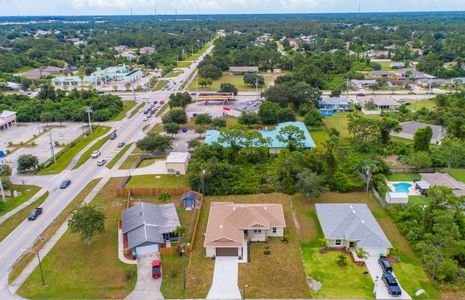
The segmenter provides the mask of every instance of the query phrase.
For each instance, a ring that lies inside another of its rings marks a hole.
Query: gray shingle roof
[[[325,237],[329,239],[338,239],[352,241],[357,241],[358,247],[365,248],[392,248],[391,244],[381,228],[373,216],[366,204],[316,204],[317,215]]]
[[[173,232],[180,224],[175,205],[174,203],[157,205],[158,204],[143,203],[139,203],[123,211],[122,218],[122,231],[127,234],[129,248],[133,248],[146,242],[164,244],[163,234]]]

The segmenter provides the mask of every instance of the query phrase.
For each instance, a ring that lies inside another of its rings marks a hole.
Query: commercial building
[[[9,128],[16,125],[16,112],[4,110],[0,115],[0,130],[8,129]]]

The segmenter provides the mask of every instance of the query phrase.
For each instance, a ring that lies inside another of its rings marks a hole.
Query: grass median
[[[82,154],[75,166],[74,165],[73,169],[77,169],[90,159],[93,152],[100,149],[109,139],[109,136],[108,136],[99,140],[92,146],[86,151]]]
[[[111,169],[121,158],[124,154],[128,151],[132,144],[128,144],[123,147],[116,155],[106,166],[107,168]]]
[[[120,113],[109,120],[110,121],[119,121],[123,119],[125,117],[129,110],[131,110],[137,103],[134,101],[123,101],[123,109]]]
[[[47,192],[34,202],[29,205],[18,212],[13,216],[4,221],[0,226],[0,241],[2,241],[18,226],[26,219],[33,209],[40,206],[47,198],[49,193]]]
[[[46,168],[43,169],[38,172],[39,175],[44,175],[57,174],[64,170],[72,161],[75,156],[83,149],[93,141],[106,133],[110,130],[110,127],[102,126],[97,126],[91,134],[87,132],[78,137],[78,138],[64,147],[61,151],[57,153],[56,157],[57,161],[53,163]]]
[[[39,251],[50,239],[56,232],[59,228],[66,220],[69,216],[72,211],[82,203],[86,197],[95,187],[101,179],[94,179],[86,186],[58,216],[42,233],[41,236],[44,240],[38,240],[32,245],[31,250],[35,251]],[[20,275],[22,271],[27,265],[31,260],[35,258],[34,253],[26,252],[13,266],[11,271],[9,275],[9,282],[13,281]],[[25,208],[29,211],[25,214],[27,215],[32,208],[37,206],[32,206],[31,209]],[[41,201],[43,202],[46,197]]]

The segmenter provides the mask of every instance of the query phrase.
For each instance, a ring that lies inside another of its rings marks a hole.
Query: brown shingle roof
[[[219,247],[239,247],[243,245],[244,241],[244,229],[269,229],[272,227],[286,227],[284,216],[283,209],[281,204],[235,204],[231,202],[212,202],[210,210],[205,238],[204,246]]]

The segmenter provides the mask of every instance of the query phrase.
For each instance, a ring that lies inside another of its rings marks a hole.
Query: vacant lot
[[[326,126],[328,129],[332,128],[336,129],[341,133],[341,137],[345,138],[350,136],[348,129],[348,118],[347,118],[350,113],[348,112],[338,112],[340,113],[335,113],[334,116],[324,118],[324,122]],[[376,119],[382,118],[380,116],[376,115],[370,115],[364,117]]]
[[[153,188],[164,188],[185,187],[189,187],[188,183],[187,176],[165,175],[142,175],[138,176],[133,176],[129,182],[126,186],[128,188],[144,188],[148,187]]]
[[[188,89],[194,92],[198,88],[199,91],[216,91],[220,90],[221,83],[230,83],[234,85],[239,91],[257,91],[254,85],[252,86],[245,84],[243,80],[244,75],[232,75],[228,72],[224,72],[221,78],[214,80],[212,86],[208,87],[201,87],[199,84],[197,87],[197,79],[195,77]],[[275,74],[261,73],[259,74],[265,78],[265,87],[259,87],[260,92],[264,90],[266,86],[267,87],[271,86],[274,82],[274,81],[278,76],[284,74]]]
[[[365,298],[371,294],[371,287],[366,285],[365,268],[351,267],[343,270],[334,263],[334,258],[331,252],[324,254],[319,254],[319,244],[318,239],[323,236],[316,215],[314,203],[366,203],[392,244],[401,250],[401,263],[394,265],[394,269],[399,280],[404,289],[412,296],[418,289],[425,289],[426,293],[421,299],[439,299],[439,291],[423,269],[421,264],[407,241],[401,234],[395,224],[384,209],[374,197],[364,192],[355,193],[325,193],[321,198],[310,201],[305,199],[300,195],[293,196],[293,204],[300,227],[304,265],[308,275],[322,281],[323,287],[316,296],[321,297],[336,298],[343,297]],[[344,284],[351,282],[358,288],[350,289],[350,293],[341,296],[339,291],[348,289]],[[316,267],[322,264],[331,264],[324,268]],[[340,278],[334,281],[333,278]],[[338,276],[346,276],[341,278]]]

